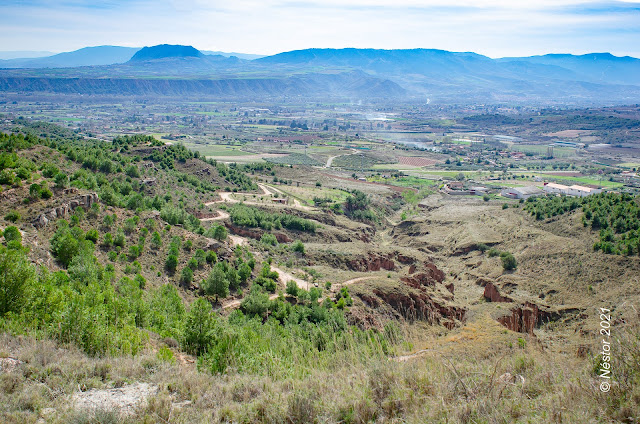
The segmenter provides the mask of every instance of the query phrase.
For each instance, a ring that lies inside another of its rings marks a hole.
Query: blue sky
[[[70,0],[1,0],[0,9],[3,23],[0,27],[0,50],[71,51],[85,46],[106,45],[143,46],[163,43],[192,45],[200,49],[269,54],[308,47],[435,48],[457,51],[472,51],[493,57],[516,56],[550,53],[572,53],[603,52],[640,57],[640,1],[530,0],[276,0],[112,0],[108,1]]]

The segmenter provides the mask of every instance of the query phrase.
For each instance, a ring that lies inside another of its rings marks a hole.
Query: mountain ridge
[[[640,101],[640,59],[615,56],[609,53],[592,53],[584,55],[554,54],[539,56],[494,59],[472,52],[453,52],[437,49],[306,49],[290,51],[251,60],[231,56],[207,55],[191,46],[171,45],[165,44],[138,49],[126,62],[111,65],[76,67],[52,71],[44,69],[17,69],[0,71],[0,77],[14,77],[13,83],[4,84],[2,91],[68,86],[68,82],[57,82],[53,79],[47,84],[34,84],[30,79],[17,84],[20,78],[49,78],[110,79],[129,78],[146,80],[152,78],[212,80],[241,80],[247,78],[257,84],[258,79],[283,80],[293,76],[314,75],[308,79],[320,86],[313,88],[292,84],[300,89],[299,95],[321,92],[330,79],[321,79],[320,75],[360,72],[370,77],[369,81],[375,86],[382,87],[395,98],[408,96],[412,98],[448,103],[467,102],[499,102],[510,101],[552,104],[589,104],[636,103]],[[379,97],[372,91],[359,84],[360,92]],[[77,84],[84,89],[97,86],[93,83]],[[196,89],[197,84],[183,83],[181,86]],[[328,96],[336,95],[334,82]],[[130,84],[118,83],[113,86],[131,87]],[[355,94],[347,90],[346,98]],[[173,81],[169,86],[180,86]],[[381,84],[384,80],[393,84]],[[240,95],[246,95],[243,87]],[[152,92],[162,94],[154,88]]]

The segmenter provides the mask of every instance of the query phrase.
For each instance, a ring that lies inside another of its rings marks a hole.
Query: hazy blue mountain
[[[51,56],[55,54],[54,52],[44,51],[0,51],[0,60],[19,59],[30,59],[35,58],[46,57]]]
[[[140,48],[136,48],[115,46],[98,46],[82,48],[76,51],[61,53],[46,57],[33,59],[17,59],[0,61],[0,67],[9,68],[63,68],[85,66],[107,65],[127,62]]]
[[[191,46],[161,44],[163,45],[159,45],[148,47],[144,47],[134,54],[129,61],[131,63],[136,62],[172,58],[201,58],[205,56],[203,53]]]
[[[345,49],[310,49],[287,52],[255,60],[251,63],[295,69],[310,67],[328,69],[357,69],[396,82],[418,97],[424,96],[437,101],[519,101],[572,103],[640,101],[640,60],[628,57],[618,57],[608,54],[594,54],[581,56],[563,55],[551,55],[528,58],[507,58],[496,60],[474,53],[461,53],[430,49],[386,50],[349,48]]]
[[[231,52],[213,51],[202,50],[200,51],[206,55],[212,55],[216,56],[218,55],[226,57],[230,57],[234,56],[240,59],[248,60],[252,60],[264,57],[267,55],[252,54],[246,53]]]
[[[614,56],[609,53],[592,53],[583,55],[559,54],[551,54],[539,56],[506,58],[498,59],[499,62],[506,63],[521,63],[545,65],[560,67],[571,71],[575,74],[575,78],[580,80],[604,83],[631,84],[640,85],[640,59],[627,56],[621,57]]]
[[[376,49],[311,49],[291,51],[252,60],[222,55],[208,55],[190,46],[160,45],[139,49],[126,63],[61,69],[13,69],[0,72],[0,78],[5,78],[0,91],[40,91],[117,94],[120,89],[122,94],[196,95],[201,89],[203,94],[231,96],[235,93],[239,96],[276,96],[279,89],[283,96],[320,95],[350,97],[403,97],[440,103],[488,103],[514,102],[522,104],[591,104],[640,103],[640,60],[629,57],[616,57],[610,54],[558,55],[494,59],[471,52],[453,52],[431,49],[382,50]],[[159,76],[168,79],[166,83],[150,82]],[[123,82],[127,78],[141,80],[137,82]],[[75,81],[59,81],[65,78]]]

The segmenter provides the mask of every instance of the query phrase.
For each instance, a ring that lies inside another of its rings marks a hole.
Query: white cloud
[[[610,51],[616,54],[640,55],[640,15],[636,9],[625,13],[608,13],[607,8],[640,3],[567,0],[485,0],[481,1],[409,0],[323,0],[311,1],[289,0],[263,0],[209,1],[203,0],[121,1],[106,8],[81,7],[81,2],[62,7],[48,1],[19,4],[0,5],[0,15],[4,15],[4,25],[0,27],[0,50],[69,50],[89,45],[111,44],[137,46],[170,43],[190,44],[202,49],[267,53],[314,47],[437,48],[458,51],[474,51],[492,56],[539,54],[549,52],[567,52]]]

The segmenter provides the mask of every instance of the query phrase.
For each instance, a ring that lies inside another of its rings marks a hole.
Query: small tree
[[[206,262],[210,264],[216,263],[217,261],[217,256],[215,252],[211,250],[207,252],[206,257]]]
[[[115,246],[124,247],[126,239],[124,234],[121,229],[116,234],[116,235],[114,239],[114,244]]]
[[[240,279],[240,283],[242,284],[246,283],[246,282],[251,275],[252,271],[251,267],[246,263],[242,263],[239,268],[238,271],[238,275]]]
[[[300,253],[304,255],[305,253],[305,249],[304,245],[300,240],[296,240],[293,244],[292,246],[292,250],[295,252],[296,252]]]
[[[35,183],[30,185],[29,194],[30,198],[31,198],[35,200],[40,199],[41,195],[42,187],[38,184]]]
[[[63,173],[59,173],[55,175],[55,187],[58,188],[65,188],[68,184],[69,179],[67,175]]]
[[[169,255],[165,263],[165,266],[168,271],[172,273],[176,271],[178,263],[178,259],[177,256],[173,255]]]
[[[156,249],[159,249],[161,246],[162,248],[162,240],[160,235],[158,231],[154,231],[152,234],[151,241],[152,247]]]
[[[85,236],[86,239],[92,241],[94,244],[97,243],[97,242],[99,235],[97,230],[93,228],[88,230]]]
[[[106,233],[104,236],[103,242],[103,246],[104,246],[107,248],[111,247],[113,244],[113,237],[111,233]]]
[[[230,290],[236,290],[239,288],[240,280],[237,270],[231,266],[230,266],[226,274],[226,277],[229,283],[229,286]]]
[[[203,283],[203,289],[207,294],[216,296],[216,301],[221,297],[227,297],[229,294],[229,282],[224,271],[222,267],[217,264],[211,272],[208,277]]]
[[[214,335],[215,321],[211,305],[204,298],[199,298],[193,303],[189,312],[186,317],[183,335],[183,348],[189,353],[197,355],[204,353],[206,351],[213,340]]]
[[[286,285],[286,293],[294,297],[297,297],[298,293],[298,286],[295,281],[291,280],[289,280]]]
[[[260,242],[263,244],[268,245],[275,246],[279,243],[278,242],[276,238],[273,234],[269,233],[264,233],[261,237]]]
[[[35,271],[33,266],[29,264],[23,252],[17,250],[7,249],[3,246],[0,246],[0,316],[4,316],[7,312],[16,312],[20,310],[23,305],[23,300],[25,288],[32,283],[35,277]]]
[[[4,231],[4,235],[5,241],[9,242],[12,241],[16,240],[21,243],[22,241],[22,236],[20,232],[17,227],[13,226],[8,226]]]
[[[217,226],[216,226],[213,233],[213,237],[217,240],[222,241],[226,240],[226,239],[228,235],[227,231],[225,227],[221,225]]]
[[[72,232],[68,226],[64,225],[58,229],[50,241],[51,250],[54,256],[64,267],[68,267],[74,256],[79,252],[80,246],[80,242],[76,236]],[[5,232],[5,239],[6,237],[6,230]]]
[[[251,287],[249,294],[243,300],[240,307],[242,311],[250,317],[257,316],[264,317],[269,309],[270,303],[268,294],[264,292],[262,288],[257,284],[254,283]]]
[[[193,278],[193,272],[191,268],[187,266],[182,269],[180,280],[180,283],[186,285],[191,283]]]
[[[517,268],[517,262],[514,256],[509,252],[502,252],[500,256],[501,256],[502,266],[503,264],[503,269],[507,271],[513,270]]]
[[[12,211],[6,214],[4,218],[4,219],[13,223],[17,222],[21,217],[21,216],[18,212],[14,211]]]

